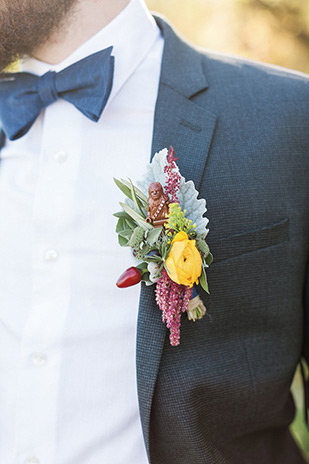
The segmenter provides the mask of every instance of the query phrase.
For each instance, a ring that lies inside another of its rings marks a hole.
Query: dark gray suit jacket
[[[155,303],[153,287],[143,287],[140,301],[137,343],[137,373],[140,410],[145,440],[151,464],[299,464],[304,462],[288,430],[294,415],[294,405],[290,392],[290,385],[304,346],[304,309],[309,309],[304,293],[306,278],[308,289],[309,202],[309,77],[304,74],[210,51],[200,53],[181,41],[162,19],[156,18],[165,38],[165,45],[160,85],[156,109],[152,153],[173,144],[182,174],[188,179],[193,179],[201,194],[207,201],[210,232],[208,240],[215,259],[209,270],[210,297],[200,290],[209,313],[200,321],[193,323],[182,317],[180,346],[171,348],[160,311]]]

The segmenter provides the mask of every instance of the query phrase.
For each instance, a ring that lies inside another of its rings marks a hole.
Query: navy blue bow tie
[[[71,103],[88,118],[94,121],[98,121],[106,104],[112,88],[114,68],[114,58],[111,54],[112,46],[104,50],[89,56],[75,63],[59,72],[50,71],[40,77],[30,73],[1,73],[0,78],[0,119],[3,130],[10,140],[15,140],[23,136],[32,126],[42,109],[61,98]]]

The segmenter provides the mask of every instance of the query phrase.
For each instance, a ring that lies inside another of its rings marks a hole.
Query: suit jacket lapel
[[[178,159],[177,163],[183,176],[194,181],[198,189],[203,175],[217,119],[215,114],[197,105],[194,101],[194,96],[203,91],[207,90],[209,86],[203,68],[200,54],[187,44],[180,40],[168,24],[160,18],[156,17],[157,22],[162,31],[165,41],[160,82],[155,114],[152,150],[152,156],[161,149],[173,145]]]
[[[196,105],[192,100],[194,95],[208,88],[208,84],[202,68],[200,54],[179,39],[170,27],[160,17],[154,17],[162,31],[165,41],[159,89],[155,114],[152,150],[152,155],[163,148],[173,145],[175,149],[179,167],[183,176],[194,181],[197,189],[202,178],[217,118],[216,115]],[[142,284],[137,330],[137,381],[141,418],[147,451],[149,452],[149,428],[152,399],[164,343],[167,331],[161,319],[161,313],[155,302],[154,287],[147,287]]]

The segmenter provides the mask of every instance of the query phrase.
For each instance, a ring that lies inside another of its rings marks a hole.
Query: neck
[[[76,8],[70,12],[70,18],[66,18],[64,25],[54,32],[46,43],[36,49],[32,56],[39,60],[51,64],[57,64],[62,61],[116,17],[128,4],[131,0],[79,0],[76,5]]]

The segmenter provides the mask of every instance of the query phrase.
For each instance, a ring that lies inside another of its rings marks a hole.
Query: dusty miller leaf
[[[192,180],[186,182],[184,177],[181,176],[180,186],[178,194],[178,197],[182,210],[186,210],[185,216],[196,224],[196,229],[198,234],[204,234],[205,238],[208,233],[207,225],[209,221],[204,215],[207,211],[206,206],[206,199],[198,199],[198,192],[195,188],[194,184]],[[168,164],[167,161],[168,149],[164,149],[155,154],[153,160],[147,167],[147,171],[142,181],[137,182],[137,184],[140,189],[146,196],[148,192],[149,185],[153,182],[160,182],[163,187],[166,185],[166,175],[164,172],[164,167]],[[179,172],[178,166],[176,171]]]

